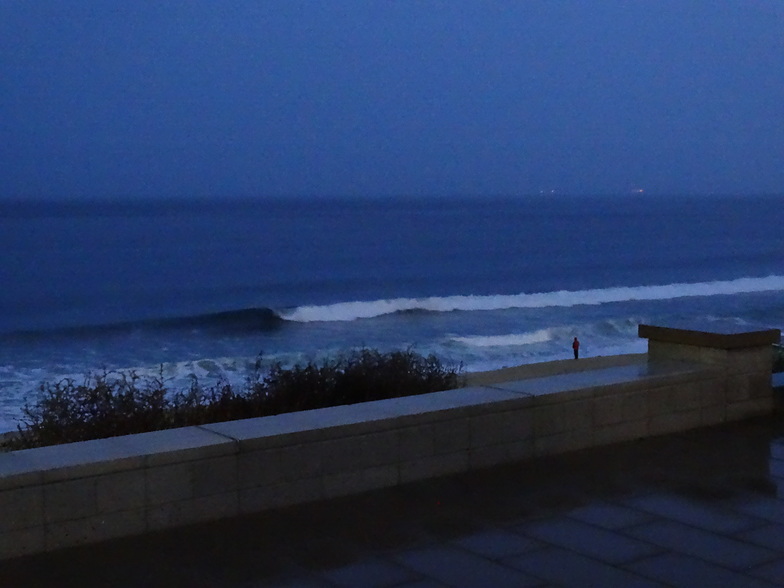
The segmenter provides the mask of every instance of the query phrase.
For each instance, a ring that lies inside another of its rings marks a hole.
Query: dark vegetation
[[[261,360],[243,386],[233,386],[224,380],[203,388],[195,378],[188,390],[171,391],[162,376],[142,378],[134,372],[105,372],[87,375],[82,383],[66,378],[56,383],[44,383],[35,402],[26,404],[18,431],[7,443],[8,449],[22,449],[186,426],[248,418],[425,393],[457,388],[460,368],[446,368],[435,356],[424,357],[409,350],[386,353],[370,350],[361,350],[335,359],[284,369],[279,362],[263,370]]]

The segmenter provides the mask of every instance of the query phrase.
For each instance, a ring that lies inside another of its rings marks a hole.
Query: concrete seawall
[[[648,355],[628,365],[366,403],[0,454],[0,559],[257,512],[298,503],[327,499],[437,476],[610,443],[685,430],[763,414],[773,410],[770,344],[779,340],[779,331],[748,333],[709,333],[640,325],[640,335],[649,339]]]

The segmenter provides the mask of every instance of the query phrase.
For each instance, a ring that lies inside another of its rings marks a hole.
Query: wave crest
[[[493,347],[520,346],[551,341],[553,337],[552,333],[550,329],[543,329],[537,331],[513,334],[489,336],[484,336],[478,335],[472,336],[452,337],[451,340],[471,347]]]
[[[382,300],[345,302],[328,305],[302,306],[279,312],[279,316],[285,320],[297,322],[333,322],[372,318],[398,312],[419,310],[433,312],[470,311],[484,311],[525,308],[566,307],[633,301],[665,300],[683,297],[695,297],[777,291],[784,291],[784,276],[772,276],[754,278],[749,277],[732,280],[708,282],[592,289],[573,291],[563,290],[550,292],[508,295],[468,295],[441,297],[386,299]]]

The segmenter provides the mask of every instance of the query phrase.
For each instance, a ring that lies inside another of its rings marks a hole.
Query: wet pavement
[[[778,418],[767,418],[658,438],[621,444],[431,480],[342,499],[285,509],[232,521],[208,524],[0,563],[0,587],[198,587],[246,588],[266,586],[384,587],[501,586],[784,586],[784,426]]]

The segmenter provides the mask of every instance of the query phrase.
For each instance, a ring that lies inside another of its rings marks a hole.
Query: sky
[[[0,0],[0,198],[29,199],[190,197],[211,198],[347,195],[513,195],[549,192],[581,194],[674,193],[784,193],[784,3],[780,0],[167,0]]]

